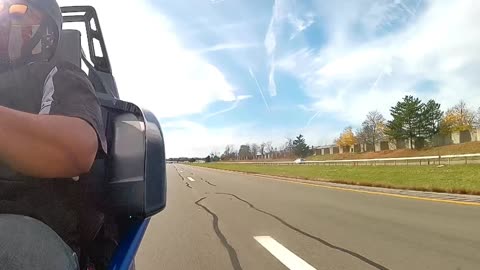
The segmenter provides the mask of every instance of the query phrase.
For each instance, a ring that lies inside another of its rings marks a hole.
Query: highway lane
[[[165,211],[153,218],[137,255],[137,269],[447,269],[480,269],[480,207],[433,202],[328,189],[255,176],[211,170],[183,165],[168,165],[168,205]]]

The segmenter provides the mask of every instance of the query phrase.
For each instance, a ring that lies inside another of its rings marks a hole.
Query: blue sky
[[[166,139],[168,156],[204,156],[213,151],[222,152],[226,144],[259,143],[268,140],[279,146],[286,138],[303,133],[311,145],[329,144],[346,125],[359,126],[368,111],[379,110],[388,118],[388,109],[406,94],[413,94],[425,99],[435,98],[445,109],[462,99],[477,107],[480,103],[478,92],[480,57],[477,51],[480,46],[480,35],[477,27],[480,23],[480,6],[478,1],[376,0],[353,0],[337,1],[315,0],[250,0],[199,0],[181,1],[159,0],[140,0],[122,7],[112,0],[93,3],[99,12],[110,55],[122,98],[132,101],[155,112],[163,126]],[[70,4],[76,1],[63,0],[60,4]],[[111,13],[112,2],[116,11]]]

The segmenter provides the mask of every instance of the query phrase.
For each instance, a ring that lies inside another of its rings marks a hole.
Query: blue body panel
[[[114,255],[111,263],[109,269],[112,270],[129,270],[134,261],[135,256],[140,245],[145,232],[148,226],[150,219],[148,218],[145,220],[133,223],[130,228],[128,232],[125,236],[121,241]]]

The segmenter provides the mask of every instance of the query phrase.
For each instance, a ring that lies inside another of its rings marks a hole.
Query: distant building
[[[319,146],[314,148],[314,155],[327,155],[333,153],[333,148],[336,147],[338,147],[334,144],[330,145]]]
[[[378,141],[374,144],[357,144],[350,147],[339,147],[335,144],[331,145],[318,146],[313,148],[313,155],[327,155],[339,153],[357,153],[379,151],[403,149],[409,149],[416,148],[418,149],[429,146],[433,146],[433,147],[471,142],[480,141],[480,128],[471,130],[459,132],[455,132],[446,135],[438,134],[427,140],[421,139],[413,140],[413,145],[410,145],[410,141],[408,139],[404,140],[394,140],[390,141],[386,140]]]

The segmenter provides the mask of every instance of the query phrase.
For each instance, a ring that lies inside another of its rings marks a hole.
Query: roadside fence
[[[411,157],[399,158],[390,158],[368,159],[342,160],[309,161],[304,161],[303,163],[299,164],[293,161],[260,161],[262,160],[241,162],[243,161],[235,162],[224,162],[222,163],[241,164],[251,164],[274,165],[296,165],[311,166],[315,165],[332,166],[366,166],[364,165],[373,166],[388,165],[392,166],[407,165],[447,165],[470,164],[480,164],[480,154],[465,154],[463,155],[454,155],[432,156]]]

